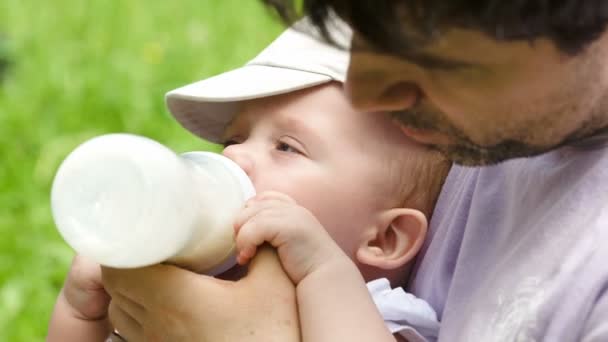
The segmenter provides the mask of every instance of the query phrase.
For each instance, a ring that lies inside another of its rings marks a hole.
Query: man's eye
[[[296,153],[301,154],[301,152],[299,150],[284,142],[278,142],[276,148],[278,150],[283,152]]]

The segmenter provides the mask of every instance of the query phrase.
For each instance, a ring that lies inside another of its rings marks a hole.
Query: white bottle
[[[159,143],[147,138],[128,134],[110,134],[91,139],[78,147],[65,159],[56,174],[51,191],[51,203],[54,220],[63,238],[79,253],[107,266],[118,268],[133,268],[164,262],[174,263],[200,273],[217,274],[234,265],[234,243],[233,220],[246,200],[255,194],[254,188],[244,171],[228,158],[210,152],[192,152],[178,155]]]

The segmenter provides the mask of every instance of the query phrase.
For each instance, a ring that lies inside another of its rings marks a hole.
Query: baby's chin
[[[220,279],[227,280],[235,281],[240,279],[246,275],[247,273],[247,266],[243,266],[238,264],[224,272],[215,276],[215,277]]]

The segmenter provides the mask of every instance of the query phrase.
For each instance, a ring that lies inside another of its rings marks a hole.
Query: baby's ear
[[[367,230],[362,242],[356,253],[356,258],[360,263],[387,270],[394,269],[402,266],[412,260],[419,251],[426,236],[427,228],[427,220],[425,215],[418,210],[405,208],[395,208],[382,212],[376,225]]]

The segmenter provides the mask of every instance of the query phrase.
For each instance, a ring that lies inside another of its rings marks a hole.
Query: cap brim
[[[330,76],[296,69],[250,64],[243,67],[170,91],[166,96],[166,101],[168,109],[181,125],[198,136],[215,143],[220,143],[224,129],[234,116],[239,108],[238,103],[242,101],[282,94],[333,81]]]

